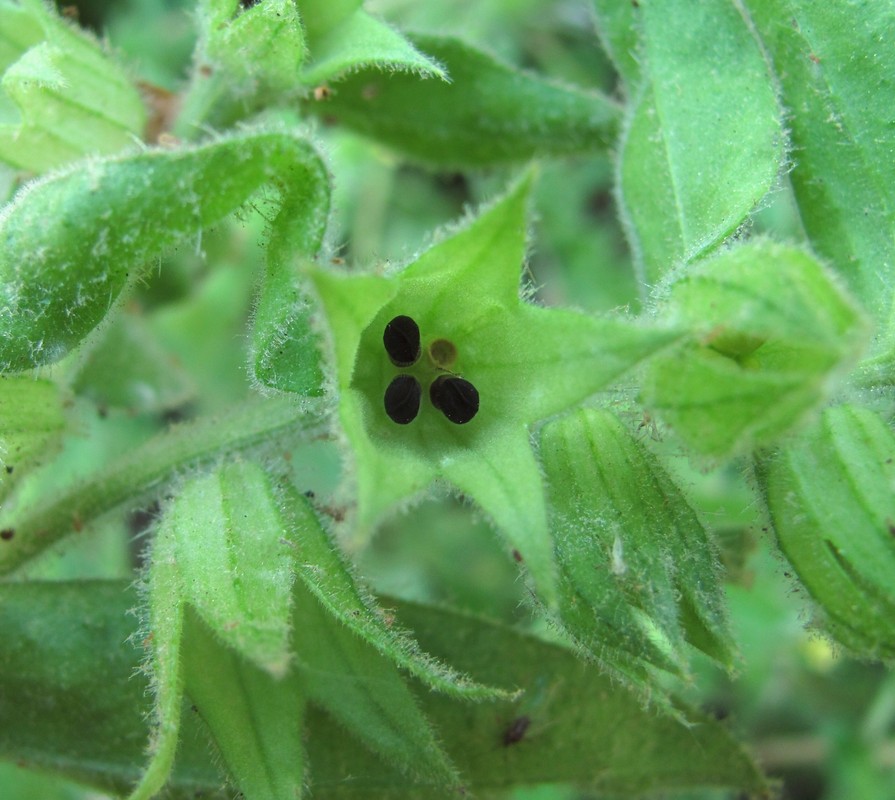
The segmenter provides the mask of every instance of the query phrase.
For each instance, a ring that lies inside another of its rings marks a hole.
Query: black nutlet
[[[430,388],[430,400],[435,407],[442,411],[448,420],[456,424],[466,424],[475,417],[479,409],[479,395],[474,385],[465,379],[454,376],[442,375],[433,382]]]
[[[415,377],[408,375],[399,375],[391,381],[385,392],[384,399],[385,411],[392,421],[401,425],[410,424],[417,416],[419,411],[422,393],[421,385]]]
[[[400,367],[408,367],[414,364],[419,358],[421,353],[420,340],[420,331],[416,322],[408,316],[401,315],[395,317],[386,325],[383,336],[383,341],[387,354],[394,365]]]

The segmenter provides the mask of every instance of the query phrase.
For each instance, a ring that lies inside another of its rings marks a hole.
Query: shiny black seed
[[[413,421],[419,412],[422,390],[420,384],[417,379],[409,375],[400,375],[393,379],[386,390],[384,398],[384,405],[386,412],[391,420],[398,424],[405,425]]]
[[[457,424],[465,424],[475,417],[479,409],[479,393],[470,382],[462,378],[443,375],[436,379],[430,387],[430,398],[433,405],[442,411],[449,420]]]
[[[394,318],[386,325],[383,337],[384,346],[389,357],[393,364],[400,367],[408,367],[415,363],[420,355],[420,334],[419,327],[413,319],[407,316],[402,315]]]

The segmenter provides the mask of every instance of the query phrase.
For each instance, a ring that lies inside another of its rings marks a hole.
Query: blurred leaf
[[[20,377],[4,376],[0,380],[0,500],[8,494],[19,479],[40,462],[41,458],[53,452],[60,442],[64,431],[63,400],[57,385],[51,381],[25,376]],[[5,530],[3,538],[7,539],[9,528]]]
[[[118,407],[134,412],[150,412],[173,408],[184,403],[195,394],[195,388],[190,377],[173,356],[165,352],[152,333],[144,317],[134,313],[123,313],[103,332],[102,337],[79,366],[72,382],[73,391],[90,398],[102,407]]]
[[[895,140],[891,109],[895,107],[895,53],[890,45],[895,37],[895,9],[890,3],[856,0],[840,3],[815,3],[808,0],[747,0],[747,5],[774,66],[788,112],[787,125],[795,156],[790,176],[803,224],[816,251],[830,260],[877,322],[889,325],[877,343],[877,350],[891,354],[894,347],[891,271],[895,268],[895,188],[890,169]]]
[[[361,70],[388,71],[404,71],[410,73],[408,80],[417,81],[421,77],[445,80],[447,76],[441,65],[416,48],[413,43],[381,21],[359,9],[327,30],[309,35],[310,62],[301,73],[300,79],[306,86],[314,86],[339,78],[348,73]]]
[[[198,713],[208,726],[223,762],[241,793],[252,800],[277,800],[300,797],[305,778],[303,741],[304,717],[304,699],[295,676],[276,677],[258,668],[218,641],[209,629],[188,609],[186,614],[185,647],[183,653],[185,688]]]
[[[639,83],[641,68],[639,53],[639,24],[638,3],[621,0],[592,0],[597,22],[597,32],[605,49],[623,80],[628,96],[634,93]]]
[[[287,133],[242,133],[185,151],[157,150],[135,156],[85,162],[61,174],[55,174],[20,191],[0,216],[0,231],[6,243],[0,257],[0,368],[16,371],[56,361],[77,344],[106,316],[112,303],[126,283],[142,275],[146,262],[240,207],[265,184],[272,183],[281,193],[278,211],[271,224],[268,256],[273,270],[288,262],[297,245],[304,252],[314,252],[321,241],[328,211],[328,178],[318,155],[306,141]],[[295,216],[296,208],[308,212]]]
[[[764,488],[780,546],[821,611],[823,627],[848,648],[862,657],[895,661],[895,514],[895,437],[889,427],[873,412],[856,406],[844,405],[826,409],[820,421],[764,465]]]
[[[40,0],[23,0],[20,7],[5,0],[0,5],[0,65],[4,70],[2,88],[7,106],[14,104],[19,111],[0,120],[0,160],[27,170],[42,172],[88,154],[110,154],[132,146],[142,134],[146,114],[140,95],[124,71],[102,51],[98,43],[85,33],[65,23]]]
[[[613,101],[597,93],[557,84],[517,70],[454,38],[416,35],[412,41],[444,66],[451,81],[420,80],[416,75],[383,73],[366,68],[333,85],[330,95],[324,100],[308,103],[308,110],[378,140],[411,159],[442,168],[461,168],[523,162],[539,156],[554,156],[603,150],[613,137],[619,112]]]
[[[621,207],[643,283],[652,285],[677,264],[696,259],[733,233],[773,186],[783,161],[784,135],[772,82],[760,49],[746,21],[729,0],[709,0],[695,5],[687,0],[644,1],[641,5],[644,41],[642,53],[643,80],[623,133],[619,167]]]
[[[445,610],[402,603],[397,606],[426,649],[491,684],[521,686],[528,690],[522,701],[472,706],[432,692],[419,695],[422,708],[435,722],[447,749],[472,792],[560,782],[584,783],[605,794],[627,795],[703,785],[737,788],[761,795],[767,787],[758,770],[719,722],[683,708],[691,727],[644,709],[634,695],[578,661],[570,651],[496,625]],[[139,656],[124,640],[133,630],[133,618],[125,615],[136,599],[124,583],[0,584],[0,639],[7,643],[0,653],[0,755],[118,789],[135,778],[145,738],[146,684],[135,670]],[[357,796],[358,791],[388,791],[392,798],[438,797],[432,786],[422,787],[356,745],[331,720],[313,710],[308,713],[308,752],[312,784],[329,797]],[[196,738],[194,714],[184,716],[185,734],[173,773],[174,797],[188,797],[205,790],[215,797],[221,781],[206,747]],[[506,729],[523,714],[531,720],[522,740],[505,746]]]
[[[625,676],[636,688],[648,691],[654,667],[685,674],[689,658],[683,644],[688,641],[730,667],[734,648],[727,626],[718,564],[708,532],[679,489],[651,455],[630,434],[610,412],[587,408],[543,427],[540,452],[546,474],[551,512],[551,526],[562,576],[561,618],[571,634],[613,672]]]
[[[361,8],[363,0],[299,0],[301,19],[308,36],[312,38],[321,36],[334,28]]]
[[[856,306],[815,259],[802,250],[765,241],[755,241],[731,249],[691,267],[671,287],[666,303],[671,323],[691,330],[691,340],[654,358],[648,365],[642,389],[645,402],[670,424],[693,451],[719,457],[767,443],[791,429],[828,397],[840,376],[853,366],[866,340],[866,322]]]

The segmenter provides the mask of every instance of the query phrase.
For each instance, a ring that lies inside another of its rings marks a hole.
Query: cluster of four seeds
[[[452,374],[441,374],[429,386],[429,396],[433,406],[441,411],[448,420],[456,424],[466,424],[477,414],[479,406],[479,394],[469,381]],[[421,353],[421,339],[418,325],[411,317],[401,315],[394,318],[386,325],[383,337],[385,349],[392,363],[399,368],[411,367],[419,360]],[[385,410],[390,419],[397,424],[407,425],[418,416],[422,395],[422,388],[418,379],[412,375],[402,374],[394,378],[386,389],[384,400]],[[453,345],[445,340],[439,340],[430,345],[430,354],[440,346],[454,351]]]

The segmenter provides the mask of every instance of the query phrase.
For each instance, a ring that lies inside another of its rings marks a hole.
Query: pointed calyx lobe
[[[529,177],[524,179],[477,217],[393,276],[339,275],[318,268],[311,275],[329,323],[340,393],[339,417],[355,454],[358,505],[355,530],[361,542],[399,501],[420,493],[439,477],[475,500],[520,555],[547,602],[555,600],[555,573],[541,476],[529,440],[529,426],[580,402],[673,337],[667,331],[643,328],[623,319],[600,319],[573,312],[533,306],[520,298]],[[416,390],[421,389],[417,414]]]

